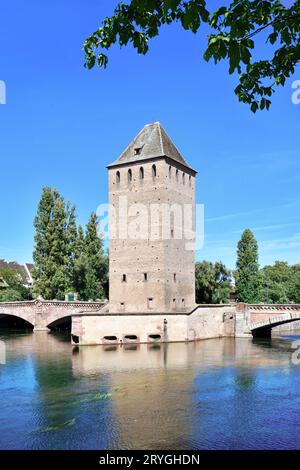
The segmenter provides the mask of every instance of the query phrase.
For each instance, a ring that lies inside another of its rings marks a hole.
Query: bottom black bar
[[[276,459],[276,463],[285,465],[290,461],[299,460],[300,456],[300,451],[296,450],[280,451],[275,450],[259,451],[230,451],[148,451],[57,451],[12,451],[0,451],[0,457],[1,465],[6,463],[11,465],[15,463],[23,466],[29,464],[35,466],[47,465],[49,467],[61,464],[67,467],[75,468],[84,466],[101,468],[105,467],[131,469],[142,467],[146,468],[150,466],[158,467],[168,465],[191,466],[201,466],[208,463],[239,463],[250,464],[256,462],[266,462],[270,463],[270,459]]]

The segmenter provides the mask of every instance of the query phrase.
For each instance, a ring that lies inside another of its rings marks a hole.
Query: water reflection
[[[300,399],[298,395],[300,380],[299,367],[291,364],[290,339],[275,338],[271,340],[219,339],[186,344],[102,346],[81,347],[71,346],[67,335],[41,333],[34,334],[2,334],[0,338],[6,340],[8,364],[0,367],[0,393],[5,406],[0,408],[0,448],[69,449],[120,449],[257,448],[300,448],[300,441],[294,432],[298,428]]]

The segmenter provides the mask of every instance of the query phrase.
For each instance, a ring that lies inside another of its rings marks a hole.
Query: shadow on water
[[[269,338],[252,338],[252,344],[259,348],[277,351],[282,351],[291,352],[291,342],[298,339],[299,341],[300,336],[296,335],[290,335],[274,334]]]

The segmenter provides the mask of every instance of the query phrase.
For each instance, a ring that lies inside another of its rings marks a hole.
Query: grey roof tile
[[[136,162],[159,157],[168,157],[178,162],[188,168],[192,169],[187,163],[182,156],[170,138],[164,130],[159,122],[155,122],[144,126],[144,127],[137,135],[117,160],[107,167]]]

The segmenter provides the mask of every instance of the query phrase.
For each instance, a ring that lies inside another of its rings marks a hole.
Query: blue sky
[[[79,0],[24,1],[14,0],[1,6],[0,49],[0,79],[7,83],[7,105],[0,105],[0,147],[1,169],[0,202],[0,258],[30,262],[33,245],[33,219],[43,185],[56,186],[66,198],[76,204],[79,223],[85,223],[91,211],[107,199],[107,177],[105,165],[115,160],[144,124],[155,121],[161,122],[188,162],[198,170],[197,202],[205,204],[205,246],[197,255],[198,259],[221,260],[234,268],[236,244],[244,228],[250,227],[259,241],[261,264],[272,263],[276,258],[299,263],[300,235],[300,196],[299,192],[300,176],[299,146],[300,106],[292,105],[292,81],[300,78],[300,70],[276,94],[270,111],[253,115],[246,105],[238,103],[233,91],[238,78],[227,74],[227,65],[206,64],[202,58],[205,42],[205,32],[194,35],[176,26],[164,27],[159,38],[152,40],[148,56],[138,56],[131,48],[121,49],[115,47],[110,53],[110,64],[106,71],[84,69],[82,47],[85,37],[95,29],[102,18],[112,12],[115,1]]]

